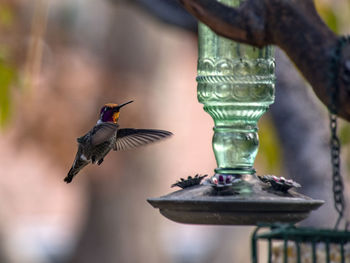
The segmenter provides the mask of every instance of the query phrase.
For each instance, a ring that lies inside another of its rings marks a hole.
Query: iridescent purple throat
[[[105,122],[113,122],[113,113],[115,113],[111,110],[104,112],[102,116],[102,121]]]

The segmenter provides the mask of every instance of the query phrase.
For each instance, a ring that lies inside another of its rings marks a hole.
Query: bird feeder
[[[342,263],[349,262],[350,258],[350,254],[346,252],[346,247],[350,242],[350,231],[341,231],[326,229],[319,229],[303,227],[296,227],[293,225],[279,225],[273,224],[266,226],[258,226],[252,234],[252,263],[258,263],[258,241],[261,240],[267,241],[268,252],[267,255],[267,262],[288,262],[289,257],[292,262],[313,262],[311,263],[324,262],[328,263],[335,262],[340,262]],[[269,230],[260,233],[260,229],[269,229]],[[277,246],[279,242],[281,246]]]
[[[214,133],[212,143],[217,165],[212,177],[199,184],[202,178],[198,177],[185,179],[176,184],[185,188],[158,198],[151,198],[147,200],[154,207],[159,209],[161,214],[175,222],[195,224],[244,225],[255,225],[261,223],[295,223],[306,218],[310,212],[323,204],[322,200],[314,200],[289,189],[300,185],[290,180],[274,176],[264,176],[258,177],[254,168],[254,161],[258,151],[259,142],[257,122],[274,101],[275,87],[275,64],[273,48],[269,46],[261,49],[238,43],[217,35],[204,24],[199,23],[198,33],[199,37],[198,58],[197,95],[198,101],[204,105],[204,109],[214,119]],[[240,5],[238,0],[223,0],[222,3],[232,6]]]

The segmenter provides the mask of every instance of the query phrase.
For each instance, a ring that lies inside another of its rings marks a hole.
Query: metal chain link
[[[335,209],[338,213],[338,217],[334,228],[338,229],[339,224],[344,215],[345,208],[346,206],[344,196],[344,187],[342,178],[341,173],[340,156],[341,148],[341,144],[339,139],[337,135],[337,113],[338,107],[339,93],[338,74],[340,66],[339,64],[341,56],[342,50],[345,44],[350,43],[350,37],[343,37],[345,36],[339,38],[338,42],[333,55],[330,65],[330,81],[328,90],[330,99],[329,111],[330,127],[331,136],[330,143],[331,153],[332,173],[334,205]]]
[[[337,119],[336,115],[331,113],[330,116],[330,120],[331,138],[330,142],[331,150],[332,174],[333,187],[334,205],[335,209],[338,213],[338,218],[335,225],[335,229],[337,229],[340,222],[344,214],[345,206],[344,194],[343,193],[344,188],[340,169],[340,149],[341,151],[340,141],[337,135]]]

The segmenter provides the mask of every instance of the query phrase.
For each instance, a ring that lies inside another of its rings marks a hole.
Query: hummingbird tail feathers
[[[79,171],[80,170],[75,169],[72,167],[68,173],[68,174],[64,179],[65,182],[68,183],[72,182],[73,178]]]
[[[73,179],[75,175],[77,175],[82,168],[86,166],[89,162],[78,159],[73,165],[69,171],[67,175],[64,179],[65,182],[68,183],[72,182]]]

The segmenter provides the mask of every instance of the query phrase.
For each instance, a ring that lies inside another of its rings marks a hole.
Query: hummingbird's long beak
[[[133,102],[134,101],[130,101],[123,104],[119,105],[118,105],[117,109],[119,110],[117,111],[121,110],[119,109],[126,105]]]

